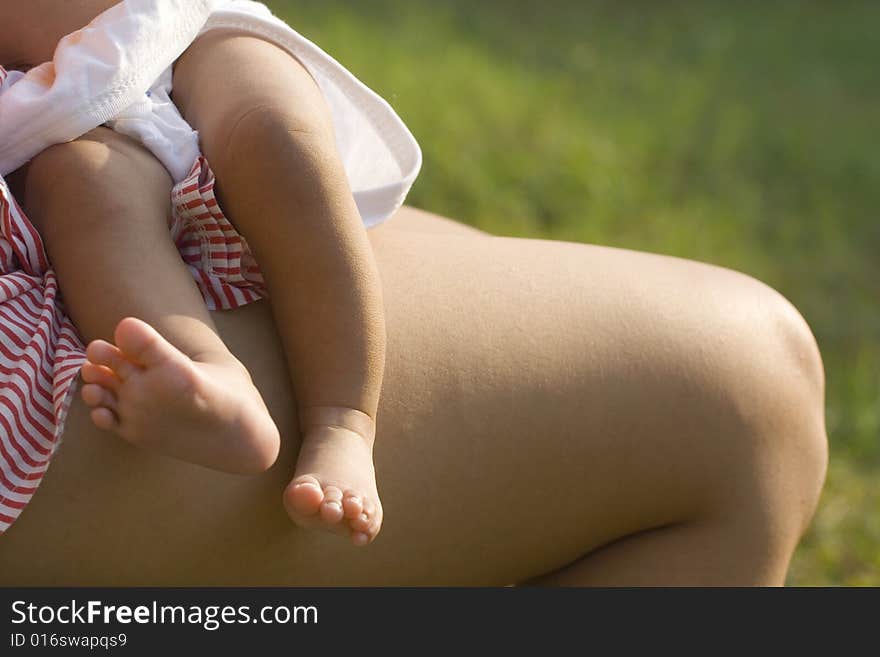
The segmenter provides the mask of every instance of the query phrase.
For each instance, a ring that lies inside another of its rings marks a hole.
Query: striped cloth
[[[5,181],[0,176],[0,535],[11,526],[35,493],[61,440],[66,414],[75,391],[78,372],[85,359],[84,347],[59,298],[58,282],[40,238],[11,193]],[[263,279],[246,243],[222,213],[214,193],[215,178],[206,160],[201,157],[194,163],[189,175],[172,189],[172,215],[169,222],[170,233],[211,311],[236,308],[266,296]]]

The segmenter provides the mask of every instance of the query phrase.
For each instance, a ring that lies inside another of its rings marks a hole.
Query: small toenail
[[[350,500],[353,503],[357,504],[361,504],[361,502],[360,498],[356,497],[351,497]]]
[[[369,519],[368,515],[364,513],[363,512],[360,516],[360,520],[364,521],[368,521]]]

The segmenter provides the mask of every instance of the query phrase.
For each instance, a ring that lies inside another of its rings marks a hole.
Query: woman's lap
[[[91,429],[81,403],[73,406],[64,443],[34,501],[0,543],[0,583],[275,584],[507,583],[535,577],[562,567],[598,547],[645,529],[706,520],[719,509],[788,504],[796,513],[775,514],[762,526],[742,528],[742,545],[796,541],[814,505],[822,457],[821,368],[810,333],[796,313],[773,292],[750,279],[728,271],[675,259],[591,246],[491,237],[408,210],[371,233],[385,292],[389,347],[376,447],[377,472],[387,516],[381,537],[371,547],[357,551],[336,537],[304,532],[289,523],[279,499],[292,468],[297,442],[286,372],[266,306],[257,304],[216,317],[227,342],[251,370],[286,438],[283,455],[269,474],[241,479],[147,454]]]

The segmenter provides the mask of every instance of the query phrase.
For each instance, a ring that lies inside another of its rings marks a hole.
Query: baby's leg
[[[97,129],[80,140],[47,149],[12,179],[19,197],[44,240],[50,258],[57,271],[67,310],[89,344],[82,396],[92,408],[92,419],[99,428],[112,429],[128,441],[181,459],[226,471],[245,473],[262,471],[274,463],[280,443],[277,431],[245,368],[233,357],[219,337],[202,298],[170,238],[167,226],[171,181],[163,166],[138,144],[107,129]]]
[[[203,149],[217,176],[219,194],[231,220],[248,240],[265,276],[277,325],[289,360],[303,438],[295,475],[283,498],[289,513],[297,524],[350,534],[355,545],[367,544],[378,532],[382,518],[372,459],[375,417],[384,363],[385,332],[381,287],[370,244],[347,181],[336,146],[328,108],[315,82],[296,60],[272,44],[242,35],[210,34],[197,41],[176,64],[173,98],[187,119],[199,131]]]

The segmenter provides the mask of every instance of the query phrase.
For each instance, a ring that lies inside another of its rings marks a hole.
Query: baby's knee
[[[209,32],[195,41],[176,63],[174,71],[175,102],[183,115],[199,132],[204,150],[213,165],[222,167],[224,156],[243,147],[256,152],[277,148],[281,145],[296,148],[303,143],[302,154],[336,150],[331,112],[316,82],[300,62],[274,44],[253,36],[220,32]]]
[[[99,127],[70,142],[50,146],[32,159],[28,166],[27,181],[29,186],[60,188],[88,184],[93,190],[95,186],[108,186],[123,179],[131,180],[131,184],[155,183],[170,184],[169,176],[163,165],[142,146],[130,138],[103,127]]]
[[[114,210],[127,208],[135,197],[151,194],[167,203],[172,185],[168,171],[146,149],[129,138],[106,128],[97,128],[74,141],[51,146],[33,158],[22,173],[23,182],[17,191],[28,215],[39,224],[57,215],[63,215],[64,224],[113,220],[125,214]],[[86,216],[51,210],[77,205],[86,196],[101,199],[107,210],[96,217],[93,212]]]

